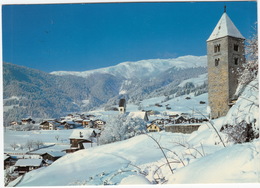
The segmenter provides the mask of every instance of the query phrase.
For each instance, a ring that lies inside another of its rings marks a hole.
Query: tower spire
[[[224,13],[226,13],[226,5],[224,5]]]

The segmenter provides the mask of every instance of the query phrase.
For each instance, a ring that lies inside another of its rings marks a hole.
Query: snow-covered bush
[[[105,144],[114,142],[127,139],[132,137],[138,135],[146,133],[146,125],[145,121],[141,119],[128,117],[125,115],[117,115],[115,116],[111,116],[111,119],[108,120],[106,125],[100,137],[100,142],[101,144]]]
[[[259,136],[254,130],[253,132],[252,124],[249,124],[245,121],[241,121],[243,122],[240,122],[236,125],[225,125],[225,128],[223,128],[223,132],[228,134],[228,142],[240,143],[249,142],[255,138],[259,137]]]
[[[256,78],[255,80],[246,85],[246,86],[237,101],[232,107],[229,111],[225,118],[221,131],[228,134],[229,140],[233,142],[238,143],[248,142],[254,139],[259,137],[259,98],[258,79]]]
[[[226,117],[226,121],[222,128],[222,131],[228,134],[229,140],[236,143],[240,143],[247,142],[259,137],[259,98],[258,100],[259,92],[258,69],[258,38],[257,31],[252,37],[246,40],[246,44],[245,51],[246,61],[243,65],[241,69],[238,70],[239,76],[239,85],[235,94],[239,97],[236,103],[229,111]],[[256,31],[256,26],[254,30]]]
[[[244,85],[248,83],[258,77],[258,36],[256,31],[250,38],[246,40],[245,52],[246,58],[246,63],[244,64],[243,65],[242,69],[240,70],[239,71],[240,76],[239,81],[240,84]],[[255,26],[255,31],[257,30]]]

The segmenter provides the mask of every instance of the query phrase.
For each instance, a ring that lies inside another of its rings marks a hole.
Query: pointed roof
[[[229,17],[225,11],[217,24],[215,28],[210,36],[207,41],[215,40],[216,39],[227,36],[230,36],[238,38],[245,39]]]
[[[124,99],[120,99],[119,103],[119,107],[125,107],[126,100]]]

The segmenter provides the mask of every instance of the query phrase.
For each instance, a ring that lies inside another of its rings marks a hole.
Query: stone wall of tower
[[[234,96],[238,83],[238,77],[236,71],[237,68],[243,64],[244,60],[244,55],[243,39],[234,38],[227,36],[221,38],[210,41],[207,42],[208,66],[208,75],[209,103],[211,110],[211,118],[217,118],[223,116],[225,116],[230,108],[230,103]],[[238,45],[238,51],[234,50],[234,45]],[[239,60],[235,60],[236,57]]]
[[[211,117],[214,118],[220,117],[225,115],[229,109],[228,103],[229,93],[228,79],[229,75],[227,69],[228,71],[228,42],[227,37],[222,38],[207,42],[208,66],[208,77],[209,103],[211,110]],[[215,47],[217,46],[220,45],[220,50],[217,52],[215,52]]]
[[[241,39],[232,37],[228,37],[229,53],[228,51],[229,57],[228,56],[229,66],[229,99],[232,100],[237,98],[237,96],[235,96],[235,94],[238,84],[238,75],[237,70],[238,68],[242,69],[242,65],[245,61],[244,50],[244,39]],[[234,48],[235,45],[237,45],[237,52]]]

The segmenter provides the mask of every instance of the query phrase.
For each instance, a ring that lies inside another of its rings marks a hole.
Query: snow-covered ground
[[[17,186],[46,186],[101,185],[147,184],[153,184],[160,183],[164,184],[203,183],[260,183],[260,149],[259,138],[248,143],[238,144],[229,141],[228,135],[223,132],[219,132],[222,126],[228,123],[236,123],[237,117],[241,117],[249,123],[255,122],[256,127],[259,123],[258,114],[259,116],[258,89],[254,86],[255,82],[252,82],[253,85],[246,88],[239,99],[226,116],[215,120],[210,123],[204,124],[196,131],[191,134],[172,133],[161,131],[163,132],[145,134],[137,136],[127,140],[82,150],[64,156],[59,159],[49,166],[34,170],[26,174]],[[193,94],[170,99],[166,102],[164,97],[159,97],[145,100],[141,102],[141,107],[146,110],[153,110],[158,111],[162,114],[183,113],[191,113],[195,116],[198,110],[200,113],[207,114],[207,93],[196,97]],[[60,130],[56,131],[37,131],[25,132],[5,131],[5,151],[12,150],[10,145],[14,140],[20,143],[24,142],[29,139],[40,139],[46,143],[53,144],[57,142],[63,143],[67,143],[72,130]],[[90,112],[101,117],[108,118],[119,113],[110,111],[106,112],[101,109]],[[127,112],[138,111],[139,105],[127,104]],[[220,138],[211,125],[214,125],[220,136]],[[165,105],[171,106],[171,110],[166,110]],[[60,134],[59,141],[54,137]],[[206,102],[205,104],[200,104],[200,100]],[[155,106],[158,102],[162,107]],[[12,186],[16,182],[12,182],[9,186]],[[157,143],[161,144],[161,150]]]
[[[25,131],[15,131],[9,130],[7,129],[4,133],[4,152],[9,153],[24,153],[28,152],[28,148],[25,146],[28,141],[39,141],[43,142],[45,146],[52,146],[51,149],[53,151],[60,151],[62,150],[70,147],[69,142],[69,136],[71,135],[72,131],[73,130],[54,130],[56,131],[49,130],[45,130]],[[14,150],[11,145],[15,143],[19,146]]]
[[[212,128],[206,126],[201,128],[196,132],[190,135],[162,132],[148,134],[158,141],[163,148],[174,174],[172,174],[169,168],[166,164],[166,159],[156,143],[148,135],[142,135],[123,141],[88,149],[65,155],[50,166],[41,168],[30,172],[26,174],[21,182],[17,186],[55,186],[78,185],[104,185],[130,184],[139,183],[149,183],[162,182],[171,184],[180,183],[243,183],[248,182],[252,183],[259,182],[259,161],[260,157],[259,150],[259,140],[249,143],[237,145],[229,145],[225,148],[219,141],[218,137]]]

